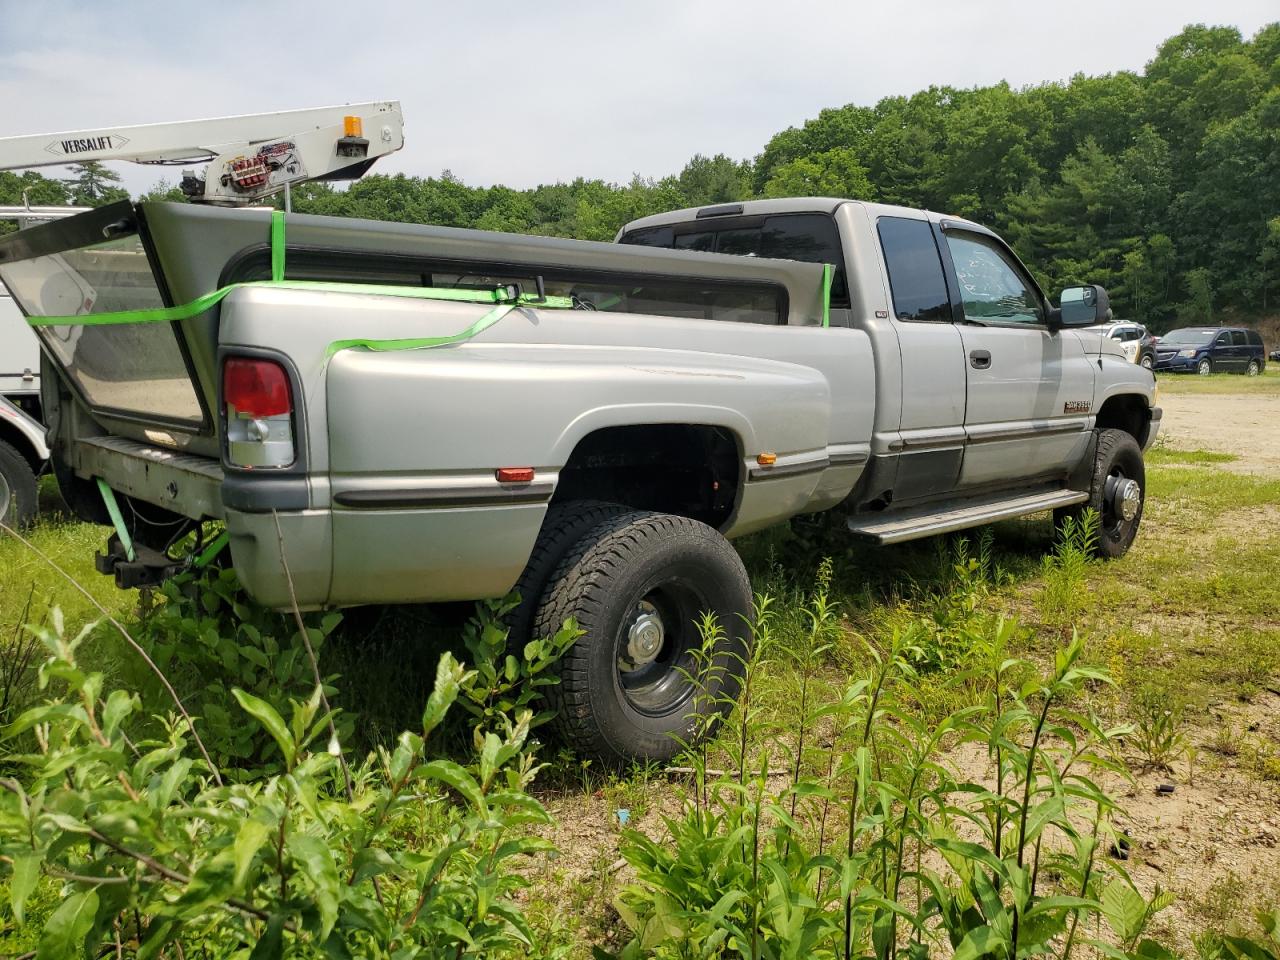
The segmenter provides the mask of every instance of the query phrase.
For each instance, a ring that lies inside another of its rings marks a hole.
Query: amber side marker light
[[[760,453],[756,459],[759,466],[771,466],[776,463],[777,457],[775,453]]]
[[[496,469],[496,478],[499,482],[506,483],[524,483],[531,482],[534,478],[535,470],[531,467],[508,467]]]

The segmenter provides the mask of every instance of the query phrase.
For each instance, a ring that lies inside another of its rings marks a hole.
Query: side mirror
[[[1050,328],[1075,327],[1084,327],[1107,323],[1111,318],[1109,298],[1104,288],[1095,284],[1064,288],[1059,298],[1060,306],[1052,311],[1050,317]]]

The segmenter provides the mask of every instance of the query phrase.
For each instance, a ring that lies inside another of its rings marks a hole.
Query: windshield
[[[1176,345],[1202,346],[1210,343],[1216,331],[1211,329],[1201,329],[1185,328],[1172,331],[1161,337],[1161,344]]]

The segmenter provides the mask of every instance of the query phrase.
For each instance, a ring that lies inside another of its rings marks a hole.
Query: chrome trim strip
[[[863,464],[869,461],[871,456],[871,444],[868,442],[846,443],[829,444],[826,453],[831,466],[846,466]]]
[[[748,481],[763,481],[798,476],[825,470],[831,463],[830,458],[823,456],[817,459],[786,462],[781,462],[771,466],[758,466],[749,468]]]
[[[837,453],[830,453],[828,456],[829,464],[834,467],[839,466],[859,465],[868,462],[870,458],[870,451],[855,451],[857,452]]]
[[[519,504],[545,502],[551,498],[555,485],[553,481],[544,480],[523,484],[476,483],[465,485],[458,484],[391,488],[359,487],[349,488],[335,494],[333,498],[336,504],[356,509],[438,508]]]
[[[999,441],[1035,438],[1060,433],[1082,432],[1090,428],[1091,417],[1076,418],[1041,421],[1031,421],[1028,425],[986,424],[966,428],[968,433],[968,442],[973,444]]]
[[[902,431],[897,439],[890,441],[888,448],[889,452],[914,451],[946,447],[962,447],[966,441],[967,435],[964,426],[952,426],[947,428]]]

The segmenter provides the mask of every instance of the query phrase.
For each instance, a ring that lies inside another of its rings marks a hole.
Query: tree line
[[[753,161],[695,155],[678,174],[620,184],[582,178],[528,189],[469,186],[447,171],[438,177],[372,174],[344,189],[310,183],[293,191],[295,211],[609,241],[630,219],[670,209],[754,198],[816,195],[846,197],[945,211],[986,224],[1006,237],[1049,292],[1071,283],[1096,282],[1108,287],[1118,317],[1143,321],[1160,331],[1180,322],[1208,322],[1225,312],[1244,318],[1276,311],[1280,294],[1280,23],[1271,23],[1247,40],[1235,28],[1192,25],[1161,44],[1142,72],[1125,71],[1013,89],[1006,83],[968,89],[939,86],[865,106],[843,105],[775,135]],[[123,195],[108,172],[86,164],[65,180],[0,172],[0,203],[16,203],[27,188],[32,203],[99,203]],[[146,198],[181,198],[177,189],[160,184]]]

